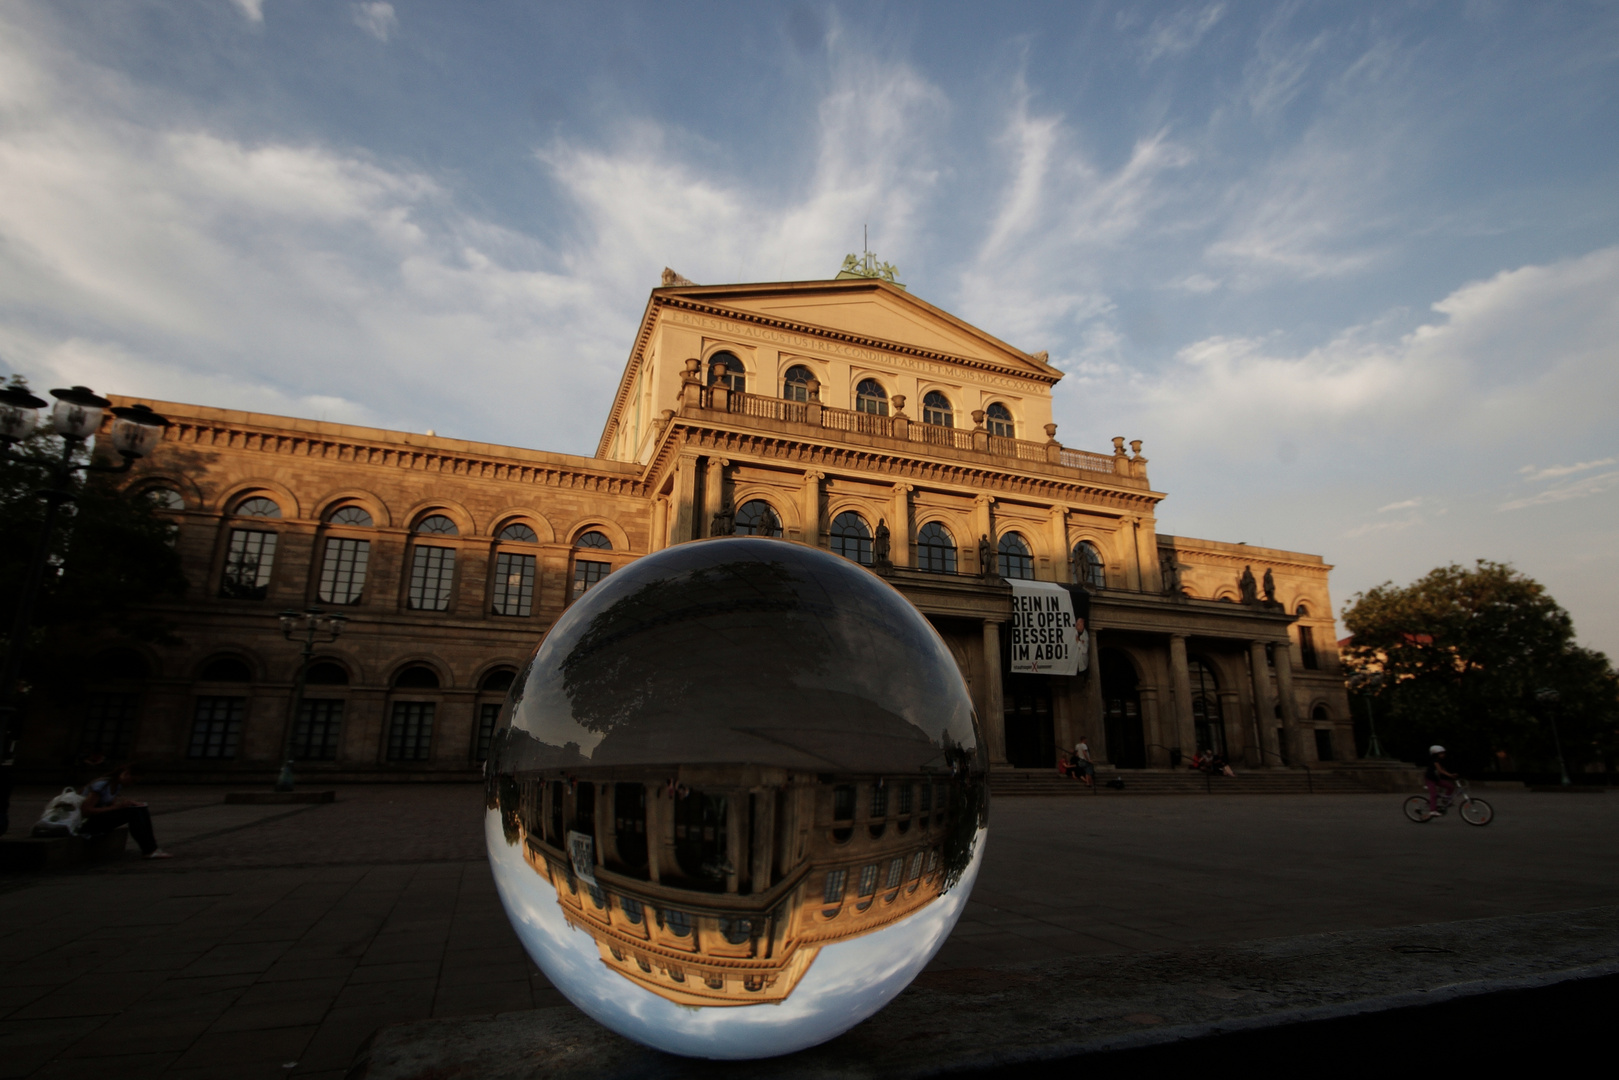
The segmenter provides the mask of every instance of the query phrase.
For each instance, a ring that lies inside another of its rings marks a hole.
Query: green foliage
[[[39,686],[65,685],[82,676],[84,656],[109,639],[169,641],[173,626],[146,605],[182,595],[186,587],[178,556],[171,544],[171,526],[156,515],[150,497],[119,486],[122,478],[75,472],[63,487],[74,497],[59,508],[45,572],[25,639],[21,689],[26,693]],[[9,459],[0,462],[0,630],[9,636],[24,583],[33,562],[47,503],[40,493],[53,485],[51,470]],[[53,435],[38,434],[12,449],[15,454],[38,460],[61,460],[63,443]],[[73,464],[84,464],[89,456],[82,446],[71,457]]]
[[[1575,645],[1572,620],[1540,584],[1503,564],[1480,560],[1474,568],[1443,566],[1404,588],[1388,583],[1353,597],[1343,616],[1354,640],[1343,656],[1349,672],[1383,672],[1383,681],[1372,694],[1381,737],[1391,754],[1409,760],[1422,760],[1430,743],[1441,742],[1464,767],[1477,769],[1505,754],[1519,768],[1541,770],[1557,767],[1552,721],[1556,722],[1571,770],[1591,761],[1611,761],[1619,747],[1619,679],[1603,654]],[[1560,700],[1553,706],[1537,698],[1542,689],[1556,690]]]

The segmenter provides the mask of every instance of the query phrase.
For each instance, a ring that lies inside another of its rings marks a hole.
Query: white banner
[[[1075,616],[1071,593],[1058,583],[1011,579],[1013,615],[1010,631],[1010,671],[1016,673],[1032,673],[1074,676],[1086,669],[1088,661],[1088,631]]]

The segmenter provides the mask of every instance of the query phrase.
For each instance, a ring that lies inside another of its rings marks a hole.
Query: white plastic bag
[[[82,811],[83,796],[71,787],[67,787],[47,805],[41,818],[32,828],[32,837],[57,837],[77,835],[84,822]]]

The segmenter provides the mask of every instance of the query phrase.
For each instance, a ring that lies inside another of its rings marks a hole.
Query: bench
[[[92,836],[70,836],[39,838],[28,836],[0,836],[0,871],[32,871],[116,858],[124,852],[128,837],[128,827],[120,826],[103,834]]]

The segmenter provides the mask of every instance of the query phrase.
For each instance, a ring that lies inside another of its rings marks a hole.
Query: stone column
[[[1161,594],[1164,589],[1159,562],[1156,538],[1155,522],[1152,517],[1144,517],[1137,520],[1136,535],[1137,555],[1142,591],[1154,594]]]
[[[1289,763],[1300,764],[1313,757],[1313,752],[1307,752],[1302,739],[1296,715],[1297,708],[1292,685],[1292,648],[1289,640],[1274,644],[1274,651],[1278,702],[1280,706],[1282,727],[1286,744],[1286,755]]]
[[[992,560],[997,544],[993,512],[994,496],[980,495],[975,498],[974,512],[972,518],[974,535],[970,537],[968,545],[970,550],[977,551],[980,536],[988,536]],[[982,574],[994,567],[978,566],[978,572]]]
[[[663,785],[656,783],[646,783],[645,790],[646,816],[645,823],[648,857],[648,878],[653,883],[658,883],[660,879],[660,858],[662,846],[664,805],[661,798],[664,790]]]
[[[703,505],[701,519],[697,524],[697,535],[705,537],[712,535],[712,523],[714,515],[719,511],[724,500],[724,470],[729,464],[728,459],[721,457],[708,458],[705,480]]]
[[[1139,701],[1147,751],[1147,762],[1150,767],[1165,768],[1170,766],[1169,756],[1163,736],[1162,718],[1159,706],[1159,691],[1157,686],[1143,686],[1138,688]]]
[[[756,790],[750,796],[753,842],[750,863],[750,894],[756,895],[764,892],[771,888],[777,828],[775,816],[775,790],[767,786]]]
[[[1120,540],[1119,546],[1124,555],[1126,588],[1138,592],[1141,588],[1141,579],[1137,533],[1137,519],[1132,516],[1121,519],[1119,532]]]
[[[1050,540],[1052,547],[1052,567],[1054,580],[1060,583],[1068,583],[1073,581],[1073,568],[1069,561],[1070,552],[1068,542],[1067,510],[1062,507],[1053,507],[1049,512]]]
[[[1280,764],[1277,755],[1278,748],[1274,746],[1271,732],[1274,726],[1274,709],[1264,642],[1256,640],[1250,642],[1250,662],[1255,710],[1260,746],[1265,752],[1261,754],[1262,763],[1267,766]]]
[[[1169,638],[1170,667],[1174,698],[1175,737],[1184,757],[1190,757],[1196,748],[1195,723],[1190,694],[1188,662],[1186,646],[1186,636],[1182,634],[1171,634]]]
[[[1005,764],[1007,760],[1005,749],[1003,676],[1000,666],[1000,624],[993,620],[985,620],[982,625],[984,660],[983,701],[981,707],[981,719],[985,738],[988,744],[991,764]]]
[[[671,529],[670,544],[677,544],[696,538],[699,534],[695,529],[698,509],[695,505],[698,462],[697,455],[684,453],[679,456],[676,467],[672,505],[674,521]]]
[[[812,546],[820,546],[821,523],[820,518],[821,483],[825,478],[825,474],[818,471],[805,471],[803,484],[801,512],[803,520],[803,530],[802,541]]]
[[[1095,628],[1091,626],[1086,692],[1087,716],[1082,728],[1089,738],[1093,759],[1099,762],[1112,762],[1107,740],[1105,721],[1105,703],[1102,691],[1099,655],[1100,651],[1099,634]]]
[[[662,549],[668,545],[668,521],[669,501],[668,497],[660,494],[654,500],[652,511],[652,522],[648,548],[649,552],[654,552]]]
[[[1234,763],[1241,760],[1248,741],[1245,730],[1246,726],[1240,721],[1241,711],[1239,695],[1235,690],[1220,690],[1219,695],[1222,722],[1226,744],[1225,752],[1228,759]]]
[[[907,482],[893,485],[889,518],[891,541],[890,561],[894,566],[907,567],[913,566],[914,534],[909,494],[915,487]]]

